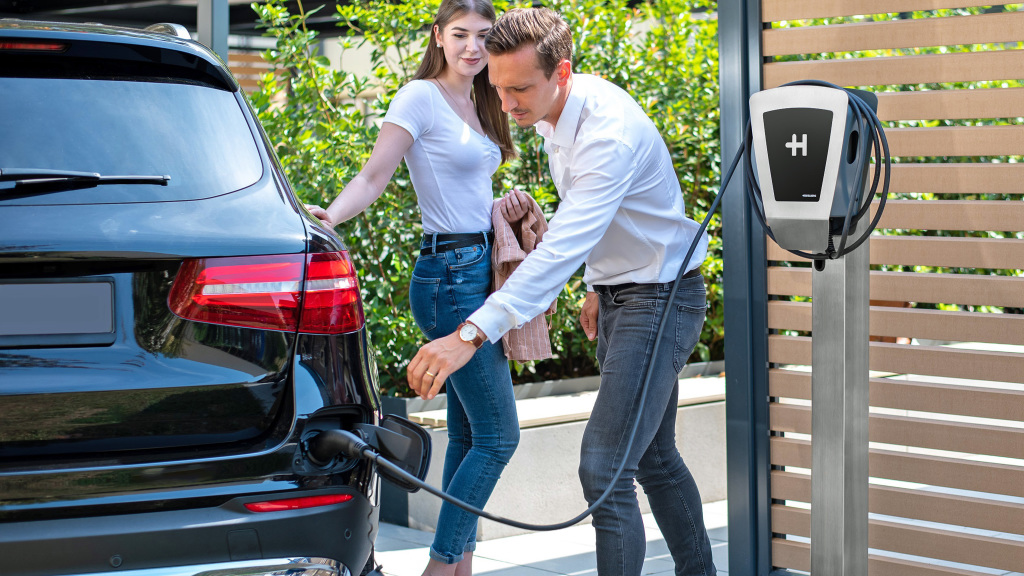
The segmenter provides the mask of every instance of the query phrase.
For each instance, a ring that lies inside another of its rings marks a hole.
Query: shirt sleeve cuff
[[[467,320],[477,326],[491,343],[497,343],[506,332],[516,327],[516,317],[499,304],[488,298],[482,307],[469,316]]]

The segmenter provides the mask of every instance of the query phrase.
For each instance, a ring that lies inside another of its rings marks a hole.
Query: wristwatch
[[[476,349],[481,348],[486,339],[484,334],[479,329],[477,326],[469,322],[463,322],[458,326],[457,331],[459,338],[463,341],[473,344]]]

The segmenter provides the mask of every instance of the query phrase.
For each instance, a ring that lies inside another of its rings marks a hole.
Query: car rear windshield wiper
[[[7,190],[18,190],[25,187],[38,187],[43,188],[42,192],[71,189],[113,184],[151,184],[167,186],[171,177],[167,175],[103,175],[91,172],[40,169],[0,168],[0,182],[14,182],[15,187]]]

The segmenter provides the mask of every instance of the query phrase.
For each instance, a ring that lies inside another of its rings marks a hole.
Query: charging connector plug
[[[369,458],[373,453],[373,449],[357,435],[352,432],[344,430],[333,429],[318,431],[303,441],[303,451],[311,462],[319,466],[326,466],[339,454],[352,459],[358,459]]]

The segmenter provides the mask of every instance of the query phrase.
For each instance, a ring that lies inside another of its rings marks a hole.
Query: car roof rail
[[[144,28],[144,30],[154,32],[166,34],[185,39],[191,40],[192,38],[190,34],[186,28],[179,24],[162,22],[164,23],[155,23]]]

